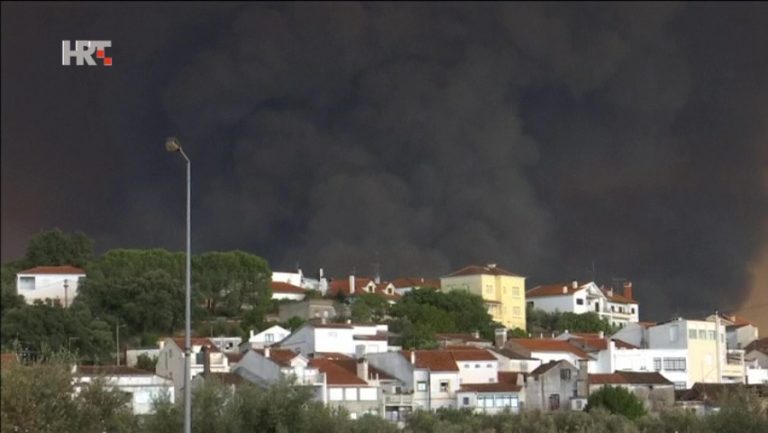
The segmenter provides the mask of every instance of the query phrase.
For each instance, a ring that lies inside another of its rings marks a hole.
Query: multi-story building
[[[184,379],[184,338],[167,338],[159,342],[160,350],[156,366],[156,374],[173,381],[175,394],[180,396],[183,391]],[[229,360],[219,347],[207,338],[191,338],[191,352],[190,379],[201,373],[207,368],[211,373],[226,373],[230,371],[230,365]]]
[[[606,289],[598,287],[594,282],[581,283],[574,281],[570,283],[553,284],[537,286],[526,293],[527,306],[549,312],[569,312],[579,314],[594,312],[615,326],[623,327],[630,323],[639,322],[639,303],[633,299],[632,282],[624,282],[624,291],[622,295],[615,293],[611,288]]]
[[[386,352],[388,348],[388,327],[385,323],[380,325],[372,324],[359,324],[345,323],[341,324],[321,323],[308,323],[280,342],[280,347],[298,352],[308,356],[317,353],[340,353],[351,356],[369,353]]]
[[[481,296],[484,301],[490,315],[496,321],[511,329],[517,328],[526,330],[526,308],[525,277],[510,272],[499,267],[495,264],[489,264],[485,266],[468,266],[441,278],[441,287],[442,291],[463,290]]]
[[[60,302],[62,306],[69,307],[78,293],[78,287],[80,279],[86,277],[85,271],[79,268],[68,266],[41,266],[22,271],[17,274],[16,286],[18,295],[22,295],[27,303],[30,304],[37,300],[45,301],[45,299],[49,299]]]

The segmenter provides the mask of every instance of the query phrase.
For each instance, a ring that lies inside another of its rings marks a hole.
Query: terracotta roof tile
[[[458,392],[468,392],[487,393],[496,392],[494,393],[503,392],[518,392],[522,390],[522,386],[514,384],[508,383],[488,383],[486,384],[462,384]]]
[[[85,275],[86,273],[83,269],[67,265],[63,266],[40,266],[21,271],[17,274],[48,274],[81,275]]]
[[[452,273],[446,277],[451,277],[473,275],[498,275],[505,276],[522,277],[521,275],[515,274],[511,272],[498,267],[494,265],[492,266],[490,265],[484,266],[471,265],[466,267]]]
[[[77,367],[75,375],[82,376],[112,376],[119,375],[124,376],[129,375],[133,376],[137,375],[144,376],[155,376],[154,372],[143,370],[136,368],[124,366],[104,366],[82,365]]]
[[[501,383],[517,384],[519,376],[523,373],[515,372],[498,372],[498,382]]]
[[[282,282],[271,282],[270,285],[272,293],[277,293],[300,294],[306,294],[307,290],[297,286],[288,283]]]
[[[590,384],[637,384],[660,385],[672,385],[672,383],[663,376],[657,372],[643,372],[617,371],[610,374],[588,374]]]
[[[768,354],[768,336],[763,338],[759,339],[752,342],[745,347],[745,353],[748,353],[752,351],[758,351],[762,353]]]
[[[292,350],[284,349],[275,349],[271,348],[268,360],[269,359],[278,365],[286,367],[290,365],[290,361],[300,355]],[[263,356],[265,356],[265,349],[251,349]]]
[[[350,358],[345,359],[333,359],[332,361],[337,365],[343,368],[352,374],[357,375],[357,360]],[[368,371],[369,369],[369,380],[374,380],[377,378],[383,380],[391,380],[395,378],[385,372],[384,372],[369,364]]]
[[[357,375],[350,372],[339,365],[334,360],[317,358],[310,360],[309,365],[313,367],[318,368],[321,372],[326,374],[326,381],[328,385],[367,385],[367,382],[359,378]]]
[[[591,359],[588,354],[567,341],[551,339],[511,339],[508,341],[518,344],[528,350],[538,352],[569,352],[583,359]]]
[[[497,358],[492,355],[491,353],[486,350],[461,350],[457,351],[451,351],[449,352],[453,357],[455,361],[497,361]]]
[[[427,288],[434,288],[439,289],[441,286],[440,279],[417,277],[403,277],[392,280],[392,284],[393,284],[395,288],[406,288],[410,287]]]
[[[526,298],[550,296],[560,296],[573,294],[575,292],[584,289],[588,282],[577,283],[578,285],[575,289],[572,285],[572,282],[568,283],[565,283],[542,285],[536,287],[526,292]]]
[[[437,351],[417,350],[415,353],[415,368],[421,368],[428,369],[432,371],[458,371],[458,368],[454,359],[450,352],[446,351]],[[402,351],[401,353],[410,363],[411,352],[413,351]]]
[[[572,338],[568,341],[579,346],[587,350],[594,350],[598,351],[607,350],[609,340],[608,338],[600,338],[590,337],[588,338]],[[623,349],[638,349],[638,347],[618,339],[609,339],[613,341],[614,341],[616,348]]]
[[[559,361],[551,361],[545,364],[543,364],[538,367],[531,372],[530,375],[537,376],[542,374],[558,366],[563,363],[570,365],[567,361],[561,360]]]

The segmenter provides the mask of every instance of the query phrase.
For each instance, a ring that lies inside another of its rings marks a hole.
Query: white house
[[[184,379],[184,337],[180,338],[166,338],[159,343],[160,351],[156,366],[156,374],[173,381],[176,395],[183,391]],[[207,338],[191,338],[191,378],[203,372],[205,367],[205,352],[209,352],[210,372],[215,373],[226,373],[230,371],[229,361],[226,355],[211,341]]]
[[[639,322],[639,303],[633,299],[632,282],[625,282],[623,295],[616,293],[611,289],[602,289],[593,282],[581,283],[574,281],[570,283],[554,284],[538,286],[526,292],[527,306],[549,312],[569,312],[580,314],[591,312],[597,313],[600,317],[605,318],[613,325],[623,327],[630,323]]]
[[[324,275],[324,271],[320,267],[317,278],[307,277],[300,268],[295,272],[272,272],[271,282],[275,283],[286,283],[307,290],[314,290],[319,292],[323,295],[325,295],[328,289],[328,280]]]
[[[586,352],[565,340],[549,339],[511,339],[506,343],[505,348],[522,356],[539,360],[543,364],[555,361],[566,360],[572,365],[580,365],[580,361],[587,362],[589,372],[597,372],[597,364],[595,359]]]
[[[79,279],[86,277],[85,270],[71,266],[41,266],[22,271],[17,274],[17,278],[16,285],[18,294],[23,296],[28,304],[32,304],[36,300],[44,301],[46,299],[58,300],[65,307],[70,306],[73,300],[78,294]]]
[[[272,281],[270,285],[273,300],[284,300],[301,301],[305,299],[307,294],[308,289],[303,288],[289,283],[283,282]]]
[[[275,325],[256,334],[253,330],[250,330],[250,335],[248,341],[243,343],[241,346],[241,351],[246,351],[250,349],[260,349],[274,344],[281,341],[290,335],[290,331],[278,325]]]
[[[341,353],[347,355],[360,355],[367,353],[386,352],[388,348],[388,328],[386,324],[378,325],[374,324],[370,325],[346,323],[342,324],[316,323],[308,323],[280,342],[280,347],[293,350],[306,355],[318,353]]]
[[[97,378],[103,378],[107,384],[122,392],[130,394],[131,398],[130,404],[134,414],[141,415],[152,413],[153,401],[166,398],[172,403],[174,402],[174,385],[172,381],[161,377],[153,373],[129,367],[121,366],[76,366],[73,370],[74,389],[77,394]]]

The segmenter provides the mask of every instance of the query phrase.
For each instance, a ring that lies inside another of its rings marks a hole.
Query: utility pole
[[[720,342],[720,319],[719,312],[715,309],[715,334],[717,358],[716,357],[717,377],[717,383],[721,383],[722,381],[721,351]]]
[[[68,306],[68,279],[65,279],[64,282],[63,286],[64,288],[64,307],[67,308]]]

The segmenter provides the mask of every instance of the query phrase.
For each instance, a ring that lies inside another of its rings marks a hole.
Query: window
[[[204,362],[204,354],[202,351],[195,353],[195,359],[196,359],[195,363],[198,364],[203,364]]]
[[[357,393],[358,389],[353,387],[349,387],[351,388],[345,388],[344,396],[344,400],[351,401],[355,401],[359,398],[357,398]]]
[[[600,306],[599,302],[596,302],[595,305],[595,312],[599,312],[600,310]]]
[[[677,390],[683,390],[687,389],[687,385],[686,382],[674,382],[674,388]]]
[[[707,336],[706,330],[704,330],[700,329],[699,331],[698,329],[698,338],[702,340],[706,340]]]
[[[486,289],[485,290],[486,294],[492,294],[493,292],[493,286],[491,285],[486,285]]]
[[[440,392],[449,392],[449,382],[446,380],[440,381],[439,388]]]
[[[561,380],[570,381],[571,379],[571,370],[569,369],[562,369],[561,368],[560,373]]]
[[[584,299],[582,298],[577,298],[576,300],[576,304],[579,305],[584,305]]]
[[[560,402],[559,395],[557,394],[553,394],[549,396],[549,404],[550,410],[559,410],[560,406]]]
[[[636,310],[635,312],[635,307],[632,307],[631,309],[631,313],[634,314],[635,314]]]
[[[463,404],[464,406],[468,406],[469,404],[469,397],[463,397]]]
[[[656,371],[660,371],[662,367],[662,359],[660,358],[654,358],[653,363],[654,361],[654,370]]]
[[[688,334],[689,339],[697,339],[697,331],[694,329],[689,329]]]
[[[676,325],[672,325],[669,329],[669,336],[670,342],[676,342],[678,339],[678,326]]]
[[[470,368],[470,364],[465,363],[464,366],[464,368]]]
[[[421,381],[417,382],[417,391],[427,391],[427,382],[425,381]]]
[[[270,333],[266,334],[265,335],[265,342],[273,342],[274,340],[274,334]]]
[[[35,277],[19,277],[18,289],[21,290],[34,290],[35,288]]]
[[[512,296],[515,297],[519,297],[520,295],[520,288],[518,287],[513,287],[512,290]]]
[[[486,365],[487,368],[492,368],[492,364],[489,363],[487,364]]]
[[[714,341],[716,340],[716,335],[714,330],[710,330],[709,332],[708,330],[708,339]]]
[[[512,312],[514,316],[521,316],[521,308],[516,306],[512,308]]]
[[[534,302],[532,301],[528,301],[527,303],[527,307],[530,308],[534,308]]]
[[[663,361],[664,370],[671,371],[686,371],[686,358],[665,358]]]
[[[474,367],[476,368],[480,368],[480,364],[475,364]]]
[[[335,331],[333,331],[328,333],[328,337],[332,338],[336,338],[338,335],[339,334]]]

